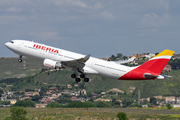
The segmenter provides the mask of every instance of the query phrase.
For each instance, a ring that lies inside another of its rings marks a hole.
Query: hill
[[[14,57],[10,58],[6,58],[2,57],[1,59],[0,57],[0,81],[1,79],[10,78],[19,78],[27,76],[33,75],[41,71],[43,67],[42,65],[42,61],[36,59],[30,58],[23,58],[23,62],[21,63],[18,62],[18,59],[20,58],[12,58]],[[23,70],[24,60],[25,62],[26,71],[23,71]]]
[[[69,76],[72,74],[72,71],[66,69],[62,70],[59,70],[51,71],[43,69],[42,65],[42,61],[39,61],[35,59],[29,58],[24,58],[26,62],[26,71],[23,71],[23,63],[19,63],[17,62],[18,58],[1,58],[0,61],[0,65],[1,69],[0,74],[0,82],[4,85],[12,84],[14,86],[11,89],[17,90],[32,89],[44,87],[53,86],[59,85],[62,86],[69,84],[73,85],[76,81]],[[173,76],[172,78],[167,78],[163,80],[158,80],[136,81],[123,81],[106,78],[94,75],[89,75],[87,76],[91,79],[89,83],[85,83],[85,88],[88,92],[93,92],[98,93],[108,91],[108,90],[113,88],[117,88],[128,93],[129,93],[129,87],[134,87],[136,88],[134,92],[137,96],[137,89],[140,89],[141,93],[141,97],[150,97],[156,95],[171,95],[180,96],[180,74],[179,76],[180,71],[179,69],[177,70],[173,70],[170,72],[163,72],[162,74]],[[4,89],[7,90],[11,88],[9,88]],[[83,80],[81,83],[83,83],[84,84]]]

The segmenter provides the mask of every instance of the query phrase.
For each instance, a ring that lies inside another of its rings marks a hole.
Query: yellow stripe
[[[161,56],[172,56],[173,55],[175,51],[170,50],[166,49],[157,55],[153,57],[153,58]]]

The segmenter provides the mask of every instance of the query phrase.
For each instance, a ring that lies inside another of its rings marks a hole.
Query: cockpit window
[[[11,41],[9,42],[13,43],[15,42]]]

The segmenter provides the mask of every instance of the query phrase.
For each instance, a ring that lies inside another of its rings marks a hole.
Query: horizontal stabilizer
[[[165,78],[169,77],[168,78],[172,77],[173,76],[164,75],[160,75],[163,76]]]
[[[144,77],[148,79],[157,78],[158,76],[157,75],[153,75],[149,73],[146,73],[145,72]]]
[[[110,61],[115,63],[118,64],[123,64],[131,62],[136,58],[134,57],[131,58],[127,60],[123,60],[115,61]]]

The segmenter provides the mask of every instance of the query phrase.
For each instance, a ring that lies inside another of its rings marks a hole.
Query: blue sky
[[[83,54],[90,54],[95,57],[108,57],[114,54],[121,53],[124,55],[130,56],[137,53],[154,53],[163,51],[165,49],[169,49],[174,50],[176,54],[180,54],[180,1],[178,0],[106,0],[0,0],[0,45],[1,49],[0,53],[0,57],[14,57],[18,56],[5,47],[4,43],[13,39],[21,39],[33,41],[76,52]]]

